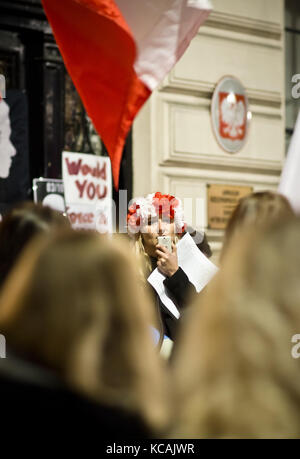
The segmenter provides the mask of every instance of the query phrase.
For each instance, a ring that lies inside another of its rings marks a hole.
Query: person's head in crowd
[[[168,194],[163,194],[160,192],[156,192],[143,197],[134,199],[133,203],[129,208],[127,219],[128,231],[129,235],[134,239],[137,254],[142,255],[147,272],[151,271],[151,261],[157,258],[158,236],[170,236],[172,243],[176,244],[179,240],[186,232],[190,233],[199,247],[207,256],[212,255],[204,233],[196,232],[193,228],[188,227],[184,219],[182,204],[180,199]]]
[[[0,304],[0,329],[14,353],[51,370],[70,386],[103,403],[130,410],[145,417],[146,421],[159,424],[165,416],[163,398],[159,396],[163,390],[163,381],[161,363],[154,347],[149,324],[152,320],[152,313],[143,289],[138,287],[136,269],[124,241],[116,241],[93,232],[73,231],[69,229],[48,237],[44,235],[34,240],[26,248],[4,286]]]
[[[253,224],[257,227],[272,225],[276,221],[290,217],[294,215],[292,208],[286,197],[278,193],[270,191],[261,191],[259,192],[255,192],[242,198],[233,212],[228,223],[225,231],[224,240],[221,258],[223,258],[230,241],[234,235],[246,229],[249,225]]]
[[[181,201],[173,196],[158,192],[147,195],[145,198],[136,198],[133,203],[129,208],[127,219],[128,229],[129,235],[140,239],[146,253],[151,257],[156,257],[155,248],[157,244],[157,236],[171,236],[174,243],[177,236],[183,232],[186,226],[183,217],[183,211]]]
[[[236,237],[225,256],[221,270],[191,310],[181,336],[174,365],[173,381],[177,383],[177,399],[175,403],[179,416],[173,427],[172,435],[190,438],[257,437],[300,437],[300,361],[292,357],[292,337],[300,332],[300,250],[300,220],[292,219],[264,229],[252,226],[243,234]]]
[[[12,161],[12,157],[16,155],[16,150],[10,139],[11,133],[11,124],[9,114],[9,106],[0,95],[0,178],[8,178]]]
[[[27,243],[36,235],[42,233],[48,233],[61,227],[70,227],[68,219],[61,214],[46,206],[39,205],[32,202],[25,202],[18,205],[7,214],[5,215],[0,223],[0,286],[2,285],[19,255]]]
[[[158,236],[170,236],[172,243],[177,243],[179,238],[185,229],[186,225],[184,221],[182,205],[180,200],[171,195],[158,192],[149,194],[145,197],[136,198],[130,207],[127,217],[127,222],[128,234],[135,242],[135,246],[137,254],[141,255],[144,259],[146,271],[151,271],[151,259],[157,259],[157,254],[156,247],[158,244]]]

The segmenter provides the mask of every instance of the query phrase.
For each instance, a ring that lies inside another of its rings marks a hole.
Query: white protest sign
[[[34,203],[41,203],[45,206],[51,207],[53,209],[59,212],[63,213],[66,211],[65,206],[63,181],[59,179],[52,179],[40,177],[41,178],[34,178],[32,187],[33,191]]]
[[[62,159],[62,167],[67,213],[73,227],[78,229],[82,228],[91,229],[96,229],[101,232],[112,232],[112,192],[111,165],[109,157],[105,157],[88,154],[69,152],[63,152]]]

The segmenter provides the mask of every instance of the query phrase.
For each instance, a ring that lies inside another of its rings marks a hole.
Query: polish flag
[[[43,5],[67,69],[78,91],[87,111],[104,143],[110,155],[115,186],[118,190],[120,164],[125,140],[132,123],[138,111],[154,90],[183,54],[202,23],[207,19],[211,9],[210,0],[42,0]]]
[[[300,213],[300,111],[299,111],[293,135],[289,146],[288,153],[284,167],[282,173],[280,181],[279,189],[279,193],[285,195],[290,202],[295,212],[298,214]]]

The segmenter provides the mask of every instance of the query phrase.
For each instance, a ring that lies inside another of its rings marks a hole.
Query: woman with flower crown
[[[156,192],[145,197],[137,198],[133,200],[133,204],[129,207],[129,212],[127,218],[128,232],[134,242],[137,255],[141,256],[144,280],[147,279],[151,272],[156,268],[165,276],[164,282],[164,286],[168,294],[172,299],[180,313],[187,303],[190,297],[195,291],[193,284],[191,284],[185,272],[179,267],[178,262],[176,244],[185,232],[186,226],[183,215],[182,205],[180,200],[171,195]],[[156,305],[160,338],[162,340],[165,335],[174,340],[178,320],[175,316],[163,303],[153,288],[153,295]],[[158,236],[170,236],[172,241],[172,252],[158,243]]]

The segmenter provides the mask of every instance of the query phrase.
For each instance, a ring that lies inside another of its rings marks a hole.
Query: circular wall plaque
[[[234,153],[238,152],[245,144],[249,127],[249,122],[251,118],[251,114],[245,89],[239,80],[231,76],[224,76],[218,83],[213,94],[211,108],[211,116],[214,133],[219,144],[226,152]]]

